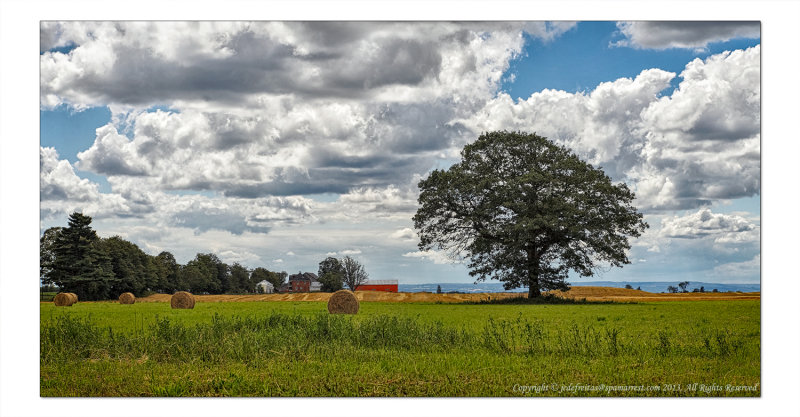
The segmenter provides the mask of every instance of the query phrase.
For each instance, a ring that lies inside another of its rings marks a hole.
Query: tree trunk
[[[532,280],[529,284],[529,290],[528,297],[529,299],[536,298],[541,296],[541,293],[539,288],[538,279],[534,280],[536,281]]]
[[[538,277],[538,270],[539,262],[537,258],[536,248],[534,247],[527,250],[528,259],[528,285],[529,289],[528,298],[536,298],[541,296],[541,294]]]

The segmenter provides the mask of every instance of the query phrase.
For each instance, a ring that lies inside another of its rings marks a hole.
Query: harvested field
[[[582,299],[589,301],[647,302],[658,301],[760,300],[760,292],[742,293],[682,293],[678,294],[656,293],[621,288],[588,286],[582,287],[576,287],[565,293],[560,291],[551,292],[563,297]],[[361,302],[425,302],[458,303],[468,301],[472,302],[490,299],[501,299],[526,296],[526,293],[483,293],[461,294],[409,293],[396,293],[372,291],[356,291],[356,297]],[[292,293],[288,294],[221,295],[194,295],[197,302],[273,301],[306,301],[327,302],[331,295],[330,293]],[[138,298],[136,302],[169,302],[172,296],[165,294],[157,294],[146,297]]]
[[[456,294],[414,293],[395,293],[372,291],[358,291],[354,293],[359,301],[374,302],[430,302],[457,303],[467,301],[477,301],[489,299],[518,297],[525,294],[517,293],[496,293]],[[288,301],[292,302],[301,301],[327,302],[332,293],[292,293],[290,294],[265,294],[243,295],[194,295],[198,303],[207,302]],[[165,294],[156,294],[146,297],[138,298],[136,302],[169,302],[172,296]]]
[[[584,298],[588,301],[608,301],[631,302],[672,301],[692,301],[733,300],[760,300],[760,292],[742,293],[713,293],[709,292],[701,293],[653,293],[637,290],[609,287],[577,286],[571,288],[569,292],[556,291],[552,291],[553,294],[563,297],[580,299]]]

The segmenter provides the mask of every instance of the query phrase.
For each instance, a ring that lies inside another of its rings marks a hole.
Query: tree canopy
[[[72,292],[78,295],[79,299],[101,299],[108,298],[114,285],[119,283],[119,279],[114,276],[110,256],[103,250],[96,233],[90,226],[92,218],[77,212],[69,216],[68,227],[50,233],[52,240],[47,239],[47,232],[40,242],[40,254],[44,251],[50,258],[46,262],[46,275],[43,281],[47,284],[54,284],[66,292]]]
[[[265,268],[261,267],[256,267],[251,273],[251,277],[252,285],[254,286],[258,283],[265,280],[271,283],[276,291],[286,282],[287,272],[276,272],[270,271]]]
[[[447,170],[436,170],[420,182],[419,208],[413,219],[420,238],[419,249],[424,250],[441,250],[456,258],[467,258],[471,274],[478,281],[493,279],[502,281],[506,289],[529,287],[529,297],[537,297],[544,290],[569,288],[565,280],[570,270],[584,277],[593,275],[596,269],[605,265],[620,267],[628,262],[629,237],[639,237],[648,226],[633,205],[634,194],[624,183],[616,184],[601,170],[582,160],[569,150],[535,134],[501,131],[482,134],[475,142],[465,146],[461,153],[462,160]]]
[[[360,285],[368,280],[368,275],[363,266],[357,261],[349,256],[345,256],[345,258],[341,261],[343,282],[353,291]]]
[[[334,292],[343,288],[344,271],[342,263],[336,257],[328,257],[319,263],[318,275],[318,279],[322,286],[321,290],[325,292]]]

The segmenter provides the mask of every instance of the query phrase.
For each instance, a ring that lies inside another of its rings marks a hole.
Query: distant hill
[[[496,282],[480,283],[476,284],[468,283],[441,283],[419,284],[405,284],[401,282],[398,288],[399,292],[436,292],[438,284],[444,293],[451,292],[473,293],[490,292],[505,292],[502,283]],[[571,283],[572,286],[596,286],[622,288],[628,283],[635,289],[639,287],[644,291],[656,293],[666,292],[668,286],[677,286],[678,281],[650,282],[628,282],[598,281],[583,281]],[[711,291],[716,288],[720,292],[734,291],[751,292],[760,292],[760,284],[725,284],[701,282],[690,282],[687,288],[690,292],[695,288],[704,287],[705,291]],[[510,291],[515,292],[527,292],[527,288],[521,288]]]

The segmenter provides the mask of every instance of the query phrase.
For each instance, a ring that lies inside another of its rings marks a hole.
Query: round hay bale
[[[134,304],[136,299],[136,298],[133,294],[129,292],[125,292],[119,296],[119,303],[122,304]]]
[[[357,314],[359,307],[359,302],[354,293],[348,290],[338,290],[329,298],[327,307],[330,314]]]
[[[71,306],[74,302],[72,296],[71,296],[67,293],[59,293],[54,297],[53,301],[55,306]]]
[[[65,293],[68,295],[72,298],[72,303],[70,304],[74,304],[78,302],[78,296],[74,293]]]
[[[193,309],[195,305],[195,297],[191,293],[183,291],[177,291],[171,298],[170,304],[173,309]]]

